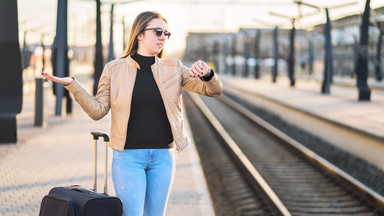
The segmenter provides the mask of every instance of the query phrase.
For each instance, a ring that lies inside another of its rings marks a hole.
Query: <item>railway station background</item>
[[[194,1],[100,1],[100,33],[96,38],[96,3],[92,1],[68,1],[67,22],[69,68],[71,75],[82,73],[99,73],[103,63],[120,56],[124,49],[131,22],[141,10],[157,10],[166,15],[169,21],[169,30],[173,31],[172,40],[167,41],[166,57],[183,59],[188,62],[192,62],[200,58],[205,59],[218,68],[223,73],[236,70],[235,74],[255,74],[255,70],[268,74],[276,68],[276,73],[283,76],[289,75],[289,61],[294,61],[292,67],[295,75],[306,76],[316,79],[322,79],[326,49],[325,25],[326,17],[325,9],[328,9],[331,22],[332,76],[354,78],[358,45],[360,41],[360,27],[366,1],[323,1],[319,3],[308,1],[303,3],[311,5],[299,4],[289,0],[267,2],[259,1],[210,1],[206,2]],[[41,0],[34,3],[24,0],[18,0],[19,15],[19,40],[23,63],[24,92],[33,87],[34,78],[40,74],[41,70],[51,71],[51,50],[56,32],[57,2]],[[381,40],[384,5],[383,1],[371,0],[370,23],[368,34],[368,69],[369,77],[380,81],[383,65],[379,60],[383,56],[379,46]],[[293,23],[295,28],[294,53],[290,54],[291,47],[290,38]],[[274,54],[273,30],[278,27],[277,54]],[[98,52],[94,47],[98,43]],[[280,63],[274,67],[274,61]],[[95,51],[98,58],[95,62]],[[274,55],[278,56],[275,61]],[[28,85],[30,79],[32,84]]]
[[[26,142],[25,133],[32,137],[31,132],[26,132],[25,128],[38,128],[42,131],[61,122],[65,122],[73,116],[71,99],[62,87],[53,85],[41,79],[41,71],[58,74],[74,76],[95,88],[101,70],[105,63],[122,55],[131,23],[136,15],[145,10],[157,10],[167,18],[172,35],[165,47],[165,57],[181,59],[187,66],[199,59],[207,61],[219,75],[226,79],[237,78],[252,80],[266,80],[271,86],[281,81],[289,88],[294,88],[298,81],[321,83],[317,91],[319,95],[333,95],[333,86],[348,86],[352,89],[350,93],[357,103],[382,103],[372,96],[372,91],[383,91],[384,59],[382,44],[384,28],[384,0],[333,1],[327,0],[319,2],[314,0],[300,1],[283,0],[269,1],[227,1],[151,0],[145,1],[103,0],[99,1],[61,0],[56,1],[44,0],[33,1],[25,0],[4,0],[0,5],[0,57],[0,61],[4,66],[0,72],[0,82],[2,86],[0,94],[0,144],[3,150],[10,146],[19,146]],[[17,123],[24,107],[33,107],[34,121],[30,120],[20,129]],[[362,30],[365,7],[368,1],[370,6],[369,17],[365,24],[366,30]],[[44,101],[45,95],[49,95],[53,102],[48,108]],[[68,57],[58,61],[63,67],[57,66],[58,55]],[[97,12],[98,6],[100,14],[98,23]],[[361,44],[362,37],[368,44]],[[372,118],[383,118],[383,114]],[[327,26],[327,11],[329,16],[329,21]],[[67,36],[61,38],[55,35]]]

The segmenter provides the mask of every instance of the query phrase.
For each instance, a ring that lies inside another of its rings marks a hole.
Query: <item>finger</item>
[[[191,68],[191,73],[192,77],[196,77],[195,78],[200,76],[199,70],[198,72],[195,68]]]
[[[194,77],[195,75],[193,71],[192,72],[192,68],[190,68],[189,72],[188,70],[188,74],[190,77]]]
[[[195,70],[197,76],[201,77],[201,75],[202,77],[204,73],[203,72],[200,67],[196,67],[198,68]]]
[[[202,60],[201,65],[204,75],[205,74],[209,71],[208,70],[209,66],[204,62]]]
[[[199,59],[196,63],[200,68],[204,67],[202,65],[202,61],[200,60]]]
[[[195,63],[194,67],[195,69],[198,73],[199,74],[203,74],[203,70],[201,66],[198,65],[198,63]]]
[[[194,68],[191,68],[191,72],[190,73],[191,77],[199,77],[200,75],[198,71]]]
[[[197,64],[201,71],[201,75],[202,74],[204,73],[204,69],[203,64],[204,62],[200,60],[196,62],[198,63]]]
[[[207,70],[209,67],[206,63],[202,61],[201,64],[204,71],[208,71]]]
[[[191,68],[193,68],[197,69],[198,68],[197,63],[198,62],[196,62],[192,64]]]
[[[211,73],[211,69],[209,65],[205,63],[204,64],[204,68],[205,74],[203,75],[207,75]]]
[[[203,61],[199,60],[199,63],[198,63],[201,76],[206,76],[210,71],[210,67]]]
[[[68,84],[68,81],[63,78],[60,78],[44,72],[43,71],[42,75],[49,80],[57,83],[64,84]]]
[[[53,80],[53,76],[45,72],[42,72],[42,75],[49,80]]]
[[[196,76],[196,74],[194,72],[190,71],[189,76],[193,78],[197,77]]]

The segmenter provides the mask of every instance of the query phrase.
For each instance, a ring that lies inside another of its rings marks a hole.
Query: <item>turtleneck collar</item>
[[[137,53],[133,55],[132,58],[134,60],[140,65],[151,65],[155,63],[155,56],[143,56]]]

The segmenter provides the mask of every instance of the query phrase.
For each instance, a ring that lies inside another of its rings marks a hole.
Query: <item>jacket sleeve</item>
[[[193,92],[198,93],[198,94],[207,96],[214,97],[221,95],[222,91],[222,84],[218,77],[216,73],[214,73],[213,77],[208,81],[204,81],[203,79],[197,78],[193,78],[188,75],[189,69],[179,61],[178,62],[180,68],[182,79],[182,89]]]
[[[110,107],[110,73],[106,64],[103,71],[99,81],[98,88],[96,96],[93,96],[86,91],[80,84],[76,79],[70,84],[64,87],[72,93],[76,101],[91,118],[95,120],[98,120],[105,116],[109,111]]]

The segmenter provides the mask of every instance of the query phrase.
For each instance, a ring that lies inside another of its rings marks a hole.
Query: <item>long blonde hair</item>
[[[149,22],[154,19],[162,19],[167,25],[167,21],[160,13],[153,11],[147,11],[139,14],[133,22],[128,43],[123,55],[122,58],[124,58],[130,55],[134,55],[137,51],[138,47],[138,35],[141,34],[148,25]],[[157,53],[158,58],[162,58],[163,54],[163,48],[158,55]]]

